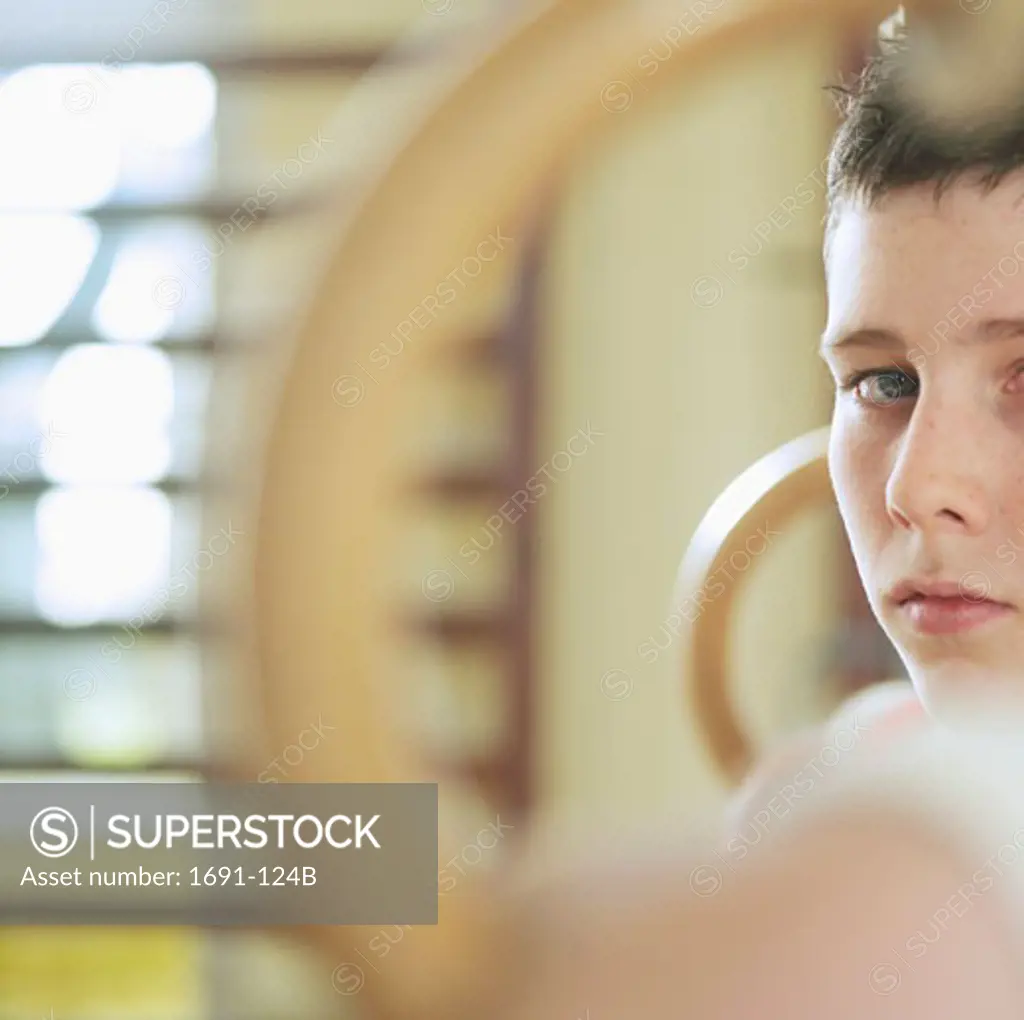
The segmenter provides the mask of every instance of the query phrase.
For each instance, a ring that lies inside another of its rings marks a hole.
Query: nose
[[[990,503],[987,487],[993,483],[984,470],[983,442],[978,429],[971,426],[969,414],[965,411],[919,398],[902,439],[886,488],[886,508],[889,515],[900,527],[935,533],[974,535],[983,534],[989,523]]]

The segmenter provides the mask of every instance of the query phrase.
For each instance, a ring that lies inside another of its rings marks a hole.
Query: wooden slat
[[[427,775],[435,774],[437,781],[442,782],[446,779],[465,782],[477,787],[490,804],[504,812],[515,813],[514,787],[510,783],[510,777],[515,768],[512,754],[500,748],[493,753],[485,755],[468,755],[464,757],[427,757],[424,767]]]
[[[98,765],[89,760],[71,759],[57,755],[35,756],[6,756],[0,756],[0,772],[53,773],[52,781],[60,781],[63,773],[74,773],[76,782],[84,775],[126,775],[142,777],[157,774],[185,773],[205,776],[208,770],[208,763],[192,758],[163,758],[140,765],[138,762],[125,762],[112,759],[109,764]]]
[[[0,637],[41,637],[73,639],[83,637],[106,637],[121,633],[127,628],[128,620],[103,621],[81,626],[65,626],[37,617],[8,617],[0,617]],[[164,636],[193,635],[199,633],[201,626],[198,621],[163,616],[131,631],[144,636]]]
[[[205,479],[181,477],[171,477],[149,483],[139,483],[146,487],[155,489],[171,497],[194,495],[207,495],[219,488],[224,489],[223,481],[219,484]],[[69,484],[59,483],[37,476],[31,476],[13,479],[5,475],[8,492],[4,494],[8,498],[34,498],[54,489],[61,488],[74,488]]]
[[[427,613],[406,618],[407,629],[455,645],[496,642],[507,640],[511,625],[511,618],[507,612],[500,610],[448,610],[443,612]]]
[[[397,66],[413,65],[441,56],[450,41],[442,43],[406,45],[256,47],[232,49],[222,48],[154,48],[146,53],[146,63],[201,63],[221,78],[311,75],[355,75],[363,73],[380,63]],[[116,51],[85,48],[72,50],[66,47],[36,48],[19,47],[18,52],[6,52],[0,47],[0,75],[31,65],[45,63],[99,64],[104,61],[113,68],[117,62]]]
[[[478,467],[444,469],[421,479],[415,483],[414,488],[418,493],[443,500],[459,501],[490,497],[514,490],[509,488],[509,482],[504,471],[499,468]]]
[[[509,357],[507,337],[499,331],[478,334],[461,343],[452,345],[450,349],[455,359],[466,367],[475,368],[503,368],[507,366]]]
[[[524,514],[513,526],[514,545],[507,672],[507,750],[500,761],[504,798],[514,816],[525,821],[535,804],[537,760],[536,682],[537,592],[536,550],[538,539],[539,517],[535,514]],[[509,320],[504,338],[512,389],[512,444],[508,491],[524,490],[536,471],[540,390],[539,357],[543,326],[542,291],[544,282],[549,233],[554,219],[555,197],[545,193],[534,210],[531,230],[518,270]]]
[[[114,200],[81,213],[102,227],[113,226],[156,218],[191,218],[213,223],[225,222],[242,211],[245,203],[251,201],[258,187],[258,183],[251,189],[232,194],[206,196],[195,200],[143,201]],[[313,189],[309,188],[284,200],[245,211],[247,227],[270,220],[278,220],[316,210],[334,198],[334,194],[320,193]],[[42,209],[31,211],[47,212]]]
[[[192,337],[177,339],[164,339],[146,343],[122,345],[146,347],[164,351],[171,355],[175,354],[208,356],[215,353],[220,354],[248,348],[251,344],[231,339],[222,334],[208,333]],[[62,351],[72,347],[87,344],[116,344],[89,328],[65,328],[53,331],[33,343],[14,346],[0,346],[0,358],[11,357],[35,350]]]

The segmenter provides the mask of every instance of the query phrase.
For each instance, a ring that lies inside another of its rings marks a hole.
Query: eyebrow
[[[822,355],[842,349],[857,348],[882,349],[905,348],[909,346],[900,332],[879,327],[866,327],[833,334],[826,333],[822,336],[820,350]],[[1024,318],[1000,318],[985,320],[977,324],[973,330],[971,337],[974,342],[989,342],[1024,336]],[[947,335],[953,328],[948,316],[936,323],[929,332],[929,337],[940,324],[945,323],[951,325]]]

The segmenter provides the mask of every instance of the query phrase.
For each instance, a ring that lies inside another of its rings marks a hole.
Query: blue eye
[[[860,401],[881,407],[888,407],[907,397],[916,395],[918,381],[907,373],[897,369],[895,370],[872,370],[860,373],[848,381],[843,388],[849,391],[853,391]]]

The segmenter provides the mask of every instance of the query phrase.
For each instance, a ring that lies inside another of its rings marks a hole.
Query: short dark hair
[[[851,85],[829,85],[843,119],[833,141],[829,157],[828,184],[829,226],[833,225],[837,208],[845,201],[854,200],[870,206],[890,192],[915,185],[934,184],[937,199],[952,184],[967,177],[984,190],[992,190],[1014,171],[1024,168],[1024,109],[1000,119],[996,128],[991,123],[972,129],[954,131],[938,129],[909,101],[900,81],[906,65],[907,31],[898,26],[879,38],[877,50]]]

